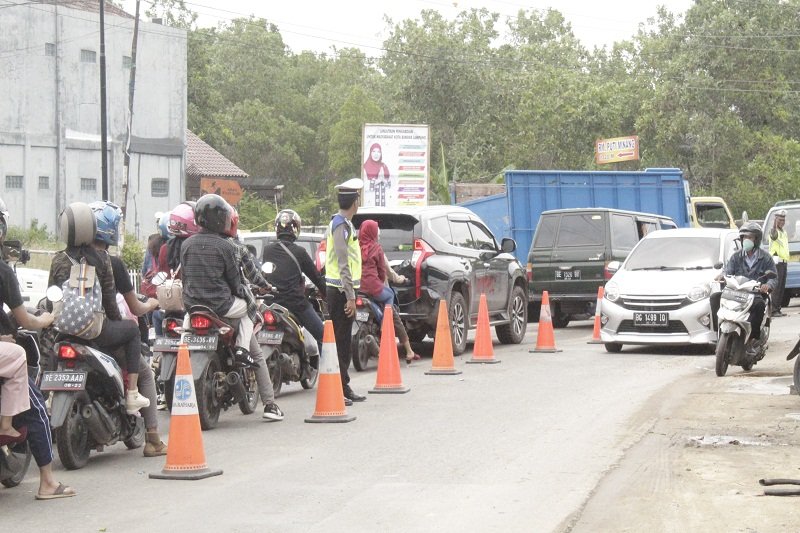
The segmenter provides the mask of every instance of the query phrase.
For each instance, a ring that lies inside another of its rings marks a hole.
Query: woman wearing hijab
[[[383,309],[388,305],[392,305],[395,297],[394,291],[386,285],[387,276],[391,268],[388,264],[383,250],[378,241],[379,229],[377,222],[373,220],[364,220],[359,229],[359,240],[361,251],[362,267],[360,291],[370,296],[380,309],[378,319],[382,320]],[[405,349],[407,363],[421,359],[419,355],[413,352],[407,333],[399,317],[399,313],[396,309],[393,313],[395,332]],[[393,278],[398,279],[401,283],[405,280],[404,276],[394,275]]]
[[[370,148],[369,155],[363,165],[364,170],[369,183],[370,190],[374,189],[376,184],[381,182],[379,180],[384,180],[387,187],[389,186],[389,181],[390,175],[388,167],[382,160],[382,149],[380,143],[373,143]]]

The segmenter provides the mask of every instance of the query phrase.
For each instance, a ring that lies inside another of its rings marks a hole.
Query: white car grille
[[[675,310],[679,309],[685,305],[687,301],[684,295],[646,296],[624,295],[620,298],[620,304],[623,308],[638,311],[654,311],[652,312]]]

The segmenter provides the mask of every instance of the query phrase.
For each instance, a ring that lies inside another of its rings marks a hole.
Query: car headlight
[[[687,297],[690,301],[695,302],[702,300],[709,297],[710,293],[710,288],[706,285],[694,286],[688,293]]]
[[[605,288],[604,293],[605,298],[609,300],[610,302],[614,302],[618,300],[619,296],[619,289],[617,284],[612,282],[612,283],[607,284]]]

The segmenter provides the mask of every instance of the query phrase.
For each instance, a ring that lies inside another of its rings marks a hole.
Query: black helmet
[[[60,214],[60,239],[70,247],[88,245],[94,241],[97,230],[96,220],[93,212],[91,208],[88,204],[81,202],[73,202]]]
[[[763,232],[761,227],[758,223],[750,221],[744,224],[740,227],[739,234],[740,238],[750,235],[754,235],[754,240],[757,245],[761,242],[763,236]]]
[[[4,240],[7,234],[8,228],[8,223],[9,213],[6,205],[4,201],[0,198],[0,242]]]
[[[275,221],[275,231],[277,237],[286,236],[294,240],[299,236],[301,229],[301,217],[294,211],[290,209],[284,209],[277,214]]]
[[[200,226],[211,232],[222,234],[229,230],[231,223],[231,219],[233,212],[233,208],[225,199],[218,195],[214,194],[206,194],[197,201],[194,210],[196,223]]]

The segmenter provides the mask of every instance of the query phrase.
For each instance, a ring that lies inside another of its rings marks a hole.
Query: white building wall
[[[100,139],[99,54],[99,14],[45,4],[29,4],[21,0],[13,0],[21,5],[0,9],[0,114],[0,194],[10,208],[12,224],[27,226],[35,219],[55,233],[59,213],[71,201],[92,201],[102,198]],[[138,230],[142,240],[152,231],[154,212],[167,210],[183,200],[185,131],[187,118],[186,67],[186,31],[140,21],[132,134],[131,181],[126,195],[124,189],[124,150],[128,137],[128,89],[130,70],[123,62],[130,56],[134,20],[106,14],[106,61],[107,83],[109,200],[126,205],[126,226],[129,233]],[[168,179],[167,196],[153,196],[152,179]],[[16,188],[18,181],[12,176],[23,176],[23,188]],[[47,177],[48,186],[40,189],[40,177]],[[83,55],[94,53],[94,61],[81,60]]]

